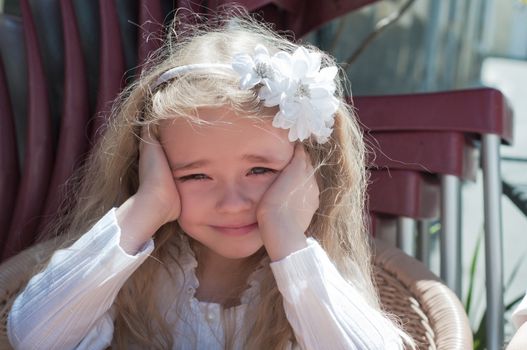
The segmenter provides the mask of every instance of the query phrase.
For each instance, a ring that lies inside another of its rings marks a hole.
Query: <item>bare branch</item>
[[[342,64],[343,68],[348,69],[356,60],[360,55],[373,40],[388,27],[398,21],[402,16],[413,4],[416,0],[408,0],[399,10],[394,12],[388,16],[384,17],[375,24],[374,29],[361,43],[357,49],[352,53],[346,61]]]

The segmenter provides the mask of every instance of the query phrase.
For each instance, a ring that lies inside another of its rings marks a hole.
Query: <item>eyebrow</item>
[[[255,163],[270,164],[274,164],[285,161],[280,158],[269,156],[258,155],[252,154],[244,154],[241,158],[242,160]],[[189,163],[175,163],[169,165],[172,171],[190,170],[206,166],[213,162],[209,161],[211,160],[204,159],[200,160],[193,161]]]

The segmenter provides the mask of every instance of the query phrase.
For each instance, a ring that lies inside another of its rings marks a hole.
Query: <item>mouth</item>
[[[252,224],[241,226],[211,226],[213,229],[222,234],[229,236],[241,236],[246,235],[250,233],[254,230],[258,228],[258,223],[254,223]]]

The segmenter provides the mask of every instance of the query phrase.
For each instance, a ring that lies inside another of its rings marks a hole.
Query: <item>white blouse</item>
[[[45,269],[33,277],[23,292],[16,298],[8,317],[8,337],[15,349],[103,349],[111,345],[114,328],[115,311],[112,306],[118,292],[127,279],[149,256],[155,246],[152,239],[134,256],[126,254],[119,245],[121,232],[113,208],[71,247],[56,251]],[[398,330],[380,313],[368,305],[356,286],[345,281],[319,244],[310,237],[307,247],[279,261],[270,263],[279,290],[283,297],[286,316],[294,331],[296,339],[301,349],[402,349],[402,341]],[[197,301],[194,295],[199,282],[195,274],[197,262],[187,242],[179,261],[182,269],[169,265],[173,278],[161,267],[152,282],[158,285],[156,298],[175,339],[174,349],[224,349],[223,322],[228,319],[235,324],[236,330],[242,329],[245,314],[249,306],[257,304],[262,267],[257,268],[248,279],[249,287],[242,295],[240,305],[227,309],[222,316],[220,304]],[[242,350],[245,337],[238,332],[233,346]],[[181,298],[181,293],[186,293],[189,298]]]

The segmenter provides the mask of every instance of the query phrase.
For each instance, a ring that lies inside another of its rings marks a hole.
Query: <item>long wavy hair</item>
[[[282,50],[291,53],[298,47],[293,41],[276,33],[267,26],[242,12],[217,17],[213,24],[193,25],[191,29],[182,31],[178,23],[172,25],[164,45],[147,63],[140,76],[120,94],[113,106],[108,123],[98,142],[70,187],[75,193],[63,207],[52,231],[61,237],[61,246],[67,246],[86,232],[111,208],[119,206],[137,191],[139,185],[138,162],[141,129],[147,127],[155,132],[161,121],[182,116],[194,122],[197,109],[204,107],[228,107],[240,115],[255,117],[269,116],[269,110],[262,105],[255,90],[239,90],[239,78],[233,73],[197,70],[185,73],[153,90],[154,81],[165,71],[174,67],[194,63],[230,63],[235,53],[252,53],[256,44],[262,44],[272,53]],[[365,148],[361,132],[352,109],[347,103],[344,74],[340,72],[336,95],[342,101],[336,114],[333,134],[327,143],[319,144],[311,140],[305,140],[304,145],[314,165],[320,192],[320,204],[306,233],[316,238],[345,278],[356,285],[370,305],[381,312],[377,293],[373,284],[369,237],[365,224]],[[125,349],[130,342],[149,349],[165,349],[177,344],[178,338],[173,339],[168,325],[156,305],[154,284],[150,282],[153,275],[170,261],[178,261],[182,231],[174,221],[164,225],[154,235],[155,249],[150,257],[137,269],[120,290],[116,300],[116,316],[113,348]],[[296,339],[286,317],[282,299],[268,264],[261,283],[259,303],[251,306],[246,316],[245,347],[251,349],[280,349]],[[321,51],[323,66],[335,65],[334,59]],[[227,331],[226,338],[232,340],[233,334]],[[314,47],[308,47],[313,51],[320,51]]]

